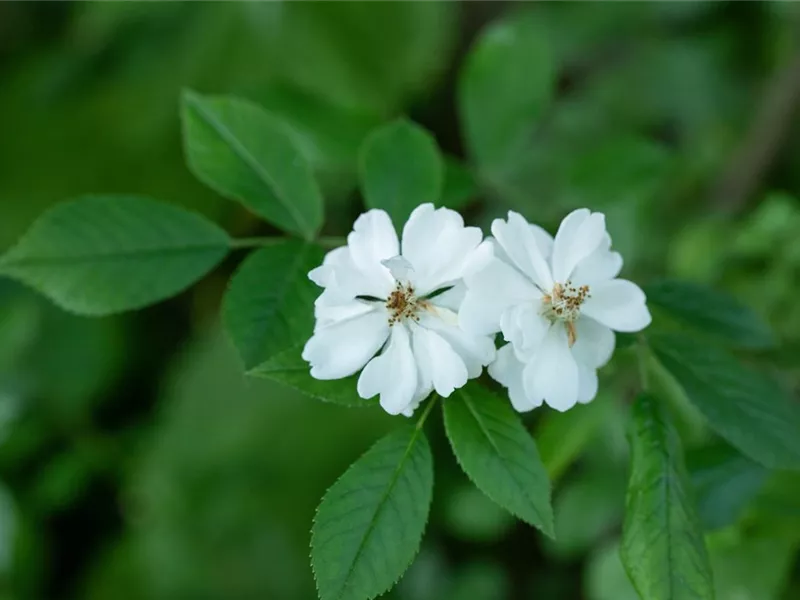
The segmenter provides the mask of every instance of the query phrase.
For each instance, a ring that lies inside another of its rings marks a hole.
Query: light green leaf
[[[512,21],[505,21],[490,26],[482,35],[470,52],[460,76],[458,95],[460,116],[470,152],[481,169],[495,173],[507,167],[509,163],[518,161],[520,152],[532,142],[535,132],[535,126],[551,99],[554,86],[554,71],[546,31],[537,20],[527,15]]]
[[[680,440],[666,413],[654,397],[643,393],[636,401],[632,410],[632,427],[630,437],[632,456],[632,467],[627,496],[621,553],[621,557],[629,576],[642,599],[649,600],[705,600],[714,598],[712,574],[699,520],[691,496],[691,486],[685,468]]]
[[[733,297],[708,287],[690,282],[670,280],[662,280],[646,286],[645,291],[649,303],[662,308],[673,316],[698,330],[722,339],[736,346],[752,348],[768,347],[775,342],[769,327],[756,313]]]
[[[653,334],[647,337],[657,357],[682,387],[689,399],[707,419],[709,426],[744,454],[770,468],[800,469],[800,409],[774,380],[741,364],[723,351],[698,341],[672,334]]]
[[[378,405],[375,400],[365,400],[358,395],[356,386],[358,374],[343,379],[326,381],[314,379],[310,374],[310,365],[302,359],[301,355],[303,344],[275,355],[266,362],[250,370],[249,374],[256,377],[271,379],[298,391],[314,399],[350,407],[368,407]]]
[[[458,462],[477,487],[498,504],[519,518],[538,528],[550,537],[554,536],[553,514],[550,499],[550,483],[534,442],[507,400],[473,382],[456,392],[444,402],[444,412],[446,432]]]
[[[86,315],[103,315],[140,308],[177,294],[209,272],[227,253],[230,241],[226,233],[213,223],[196,214],[168,204],[137,196],[88,196],[76,200],[59,204],[41,216],[16,245],[0,258],[0,274],[15,278],[38,290],[64,309]]]
[[[229,288],[223,300],[222,312],[225,325],[244,363],[245,369],[249,370],[265,362],[277,353],[286,350],[306,341],[313,334],[314,316],[314,300],[321,290],[307,278],[308,272],[322,263],[324,253],[319,247],[298,241],[288,240],[278,244],[260,249],[249,255],[232,278]]]
[[[432,497],[433,475],[431,452],[427,440],[419,427],[405,426],[383,438],[348,469],[345,473],[328,491],[319,506],[312,531],[311,560],[321,600],[365,600],[383,593],[392,587],[410,564],[418,550],[425,527]]]
[[[698,513],[705,529],[710,530],[723,528],[735,523],[747,507],[765,486],[769,473],[767,469],[743,456],[726,444],[721,444],[711,447],[705,447],[697,450],[687,456],[687,465],[693,485],[697,502]]]
[[[409,121],[400,119],[379,128],[368,136],[361,149],[360,172],[362,191],[367,207],[386,210],[397,228],[401,229],[415,207],[424,203],[438,203],[441,194],[444,174],[444,165],[435,140],[426,130]]]
[[[183,96],[182,114],[185,150],[190,168],[199,179],[223,195],[240,201],[251,210],[283,230],[312,239],[323,222],[323,203],[321,194],[310,167],[293,142],[291,131],[281,122],[254,104],[244,100],[231,98],[206,98],[187,90]]]

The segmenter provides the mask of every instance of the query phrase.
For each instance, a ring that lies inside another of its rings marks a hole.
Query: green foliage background
[[[643,283],[665,274],[711,284],[732,293],[770,322],[780,342],[773,348],[745,348],[742,355],[753,365],[769,365],[796,400],[800,389],[800,141],[799,102],[800,11],[790,3],[209,3],[2,3],[0,7],[0,251],[6,251],[44,210],[70,197],[91,193],[145,194],[198,210],[235,236],[274,235],[276,230],[199,183],[187,168],[180,137],[179,104],[183,89],[245,97],[291,125],[295,143],[314,168],[326,200],[325,236],[345,234],[370,190],[356,190],[360,145],[373,126],[403,114],[429,128],[447,155],[442,196],[483,228],[509,208],[552,228],[575,205],[605,211],[628,276]],[[312,599],[315,593],[308,558],[310,524],[319,499],[344,468],[398,423],[376,409],[353,410],[313,401],[267,380],[246,377],[218,319],[221,293],[242,255],[235,253],[198,285],[176,298],[142,312],[90,320],[66,314],[21,286],[0,279],[0,599]],[[564,415],[544,408],[525,418],[555,485],[555,542],[512,518],[468,484],[437,425],[430,438],[437,473],[433,504],[421,553],[391,597],[401,600],[636,599],[618,556],[630,459],[625,429],[634,391],[629,358],[623,354],[603,372],[599,398]],[[757,466],[714,437],[692,405],[671,394],[707,541],[719,600],[786,600],[800,596],[800,480],[796,474]],[[556,88],[538,96],[538,84],[519,75],[538,61],[554,65]],[[513,93],[461,101],[465,74]],[[458,117],[473,114],[485,120],[464,132]],[[482,50],[464,59],[480,35]],[[515,152],[490,153],[494,144]]]

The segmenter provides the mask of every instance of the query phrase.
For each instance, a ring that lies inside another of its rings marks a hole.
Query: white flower
[[[403,229],[402,250],[389,216],[383,210],[369,210],[357,219],[344,247],[337,248],[327,254],[322,265],[309,273],[309,278],[325,289],[315,302],[316,325],[314,334],[305,346],[302,357],[311,364],[311,376],[321,380],[338,379],[352,375],[363,368],[356,387],[359,395],[365,399],[380,394],[380,404],[388,413],[409,415],[432,390],[445,397],[479,374],[495,357],[493,336],[468,334],[459,328],[457,313],[464,295],[463,276],[491,257],[491,247],[482,241],[481,229],[464,226],[462,216],[451,210],[424,204],[415,209]]]
[[[465,278],[467,292],[459,313],[459,322],[464,330],[477,335],[502,331],[507,344],[498,351],[496,360],[489,368],[489,374],[508,389],[513,406],[519,411],[528,411],[545,403],[563,412],[576,404],[590,402],[597,393],[597,369],[609,361],[615,346],[614,331],[633,332],[645,328],[651,320],[642,290],[632,282],[616,278],[622,267],[622,256],[610,250],[611,241],[605,227],[605,215],[580,208],[569,214],[562,222],[554,239],[540,227],[527,223],[521,215],[510,211],[507,221],[496,219],[492,225],[494,257],[483,262],[483,266]]]

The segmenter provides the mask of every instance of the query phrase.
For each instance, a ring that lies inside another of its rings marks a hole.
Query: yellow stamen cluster
[[[551,294],[545,295],[543,301],[545,309],[543,314],[553,322],[559,321],[565,323],[570,347],[574,344],[576,339],[575,321],[580,317],[580,307],[589,296],[589,287],[585,285],[578,287],[574,286],[568,280],[565,284],[556,283]]]
[[[389,326],[408,318],[412,319],[419,323],[419,317],[417,313],[420,308],[424,308],[425,301],[417,298],[414,293],[414,287],[410,284],[404,284],[397,282],[394,290],[390,293],[386,303],[386,307],[390,313]]]

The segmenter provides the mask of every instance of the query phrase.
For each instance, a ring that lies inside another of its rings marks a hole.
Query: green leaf
[[[733,524],[738,520],[750,502],[755,499],[766,483],[769,473],[767,469],[743,456],[724,443],[711,447],[705,447],[697,450],[687,456],[687,464],[695,491],[699,516],[706,530],[720,529]]]
[[[202,181],[223,195],[240,201],[251,210],[283,230],[312,239],[323,222],[323,199],[310,167],[293,142],[292,133],[284,124],[256,105],[245,100],[230,98],[205,98],[188,90],[183,96],[182,112],[185,150],[190,169]]]
[[[17,244],[0,259],[0,274],[15,278],[38,290],[64,309],[82,314],[96,316],[140,308],[177,294],[202,277],[221,261],[228,251],[230,240],[225,232],[199,215],[168,204],[137,196],[89,196],[57,205],[39,218]]]
[[[438,203],[442,189],[444,174],[444,165],[435,140],[426,130],[405,119],[400,119],[379,128],[368,136],[361,149],[360,172],[362,191],[367,207],[387,210],[397,228],[401,228],[415,207],[424,203]]]
[[[550,483],[534,442],[507,400],[473,382],[457,391],[443,403],[446,431],[455,455],[464,471],[480,490],[501,506],[519,518],[541,530],[550,537],[554,536],[553,514],[550,499]]]
[[[357,384],[358,374],[343,379],[323,381],[313,378],[310,374],[310,365],[300,357],[304,343],[300,345],[276,355],[266,362],[250,370],[248,374],[254,376],[273,380],[298,391],[314,399],[350,407],[369,407],[378,405],[375,400],[365,400],[357,394]]]
[[[321,600],[366,600],[389,590],[408,567],[418,550],[425,527],[431,502],[433,481],[432,458],[428,443],[420,428],[405,426],[383,438],[349,468],[328,491],[319,506],[312,531],[311,560]]]
[[[601,425],[610,415],[614,403],[603,401],[596,401],[579,405],[566,412],[548,411],[545,415],[536,432],[538,449],[549,476],[552,480],[557,480],[577,458],[590,442]]]
[[[688,398],[706,418],[710,427],[744,454],[770,468],[799,469],[800,464],[800,407],[769,377],[744,366],[723,351],[698,341],[672,334],[651,334],[648,339],[657,357],[682,387]]]
[[[762,348],[771,346],[775,341],[768,325],[754,312],[733,297],[705,286],[684,281],[664,280],[650,284],[644,288],[649,303],[662,308],[670,314],[688,325],[698,330],[722,339],[736,346],[750,348]]]
[[[449,208],[456,210],[460,209],[467,205],[479,195],[479,188],[474,176],[468,166],[464,164],[457,159],[450,157],[445,157],[445,163],[444,182],[441,197],[441,204]]]
[[[308,272],[322,263],[324,253],[319,247],[298,241],[290,240],[255,251],[249,255],[232,278],[229,288],[223,300],[222,312],[225,325],[244,363],[245,369],[249,370],[263,363],[276,354],[306,341],[313,334],[314,316],[314,299],[319,293],[320,289],[307,278]]]
[[[629,576],[642,599],[650,600],[702,600],[714,598],[712,574],[699,520],[691,496],[691,486],[684,465],[680,440],[666,413],[654,397],[643,393],[636,401],[632,410],[632,427],[630,435],[632,465],[626,503],[626,509],[621,550],[621,557]]]
[[[536,19],[526,16],[515,20],[494,24],[485,31],[470,52],[460,76],[458,95],[459,112],[469,151],[482,170],[496,172],[519,160],[519,155],[533,140],[536,125],[552,97],[554,85],[554,71],[546,31]]]

